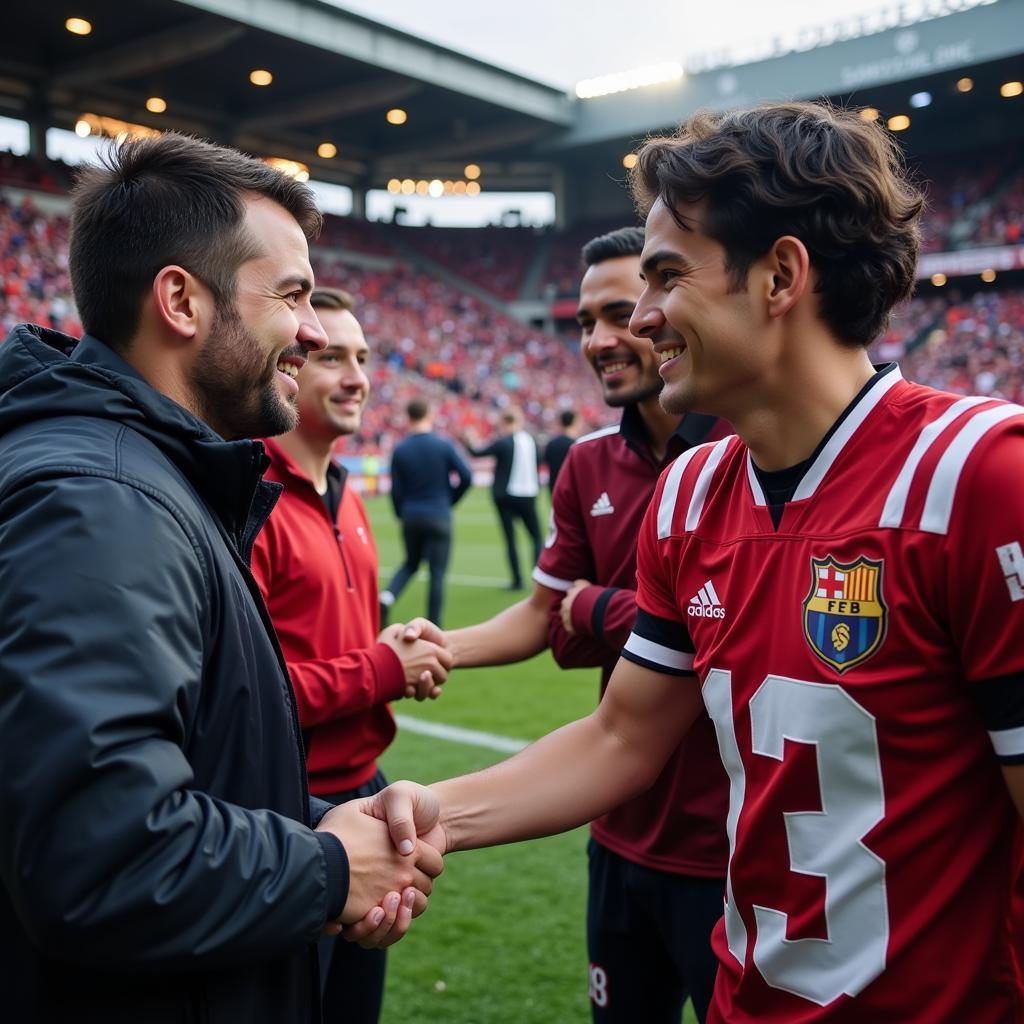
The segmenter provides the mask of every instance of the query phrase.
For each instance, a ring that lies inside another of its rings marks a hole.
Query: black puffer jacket
[[[88,337],[68,356],[75,342],[53,332],[19,326],[0,349],[0,1000],[5,1021],[298,1023],[318,1019],[314,944],[328,915],[339,911],[347,886],[347,866],[339,843],[311,832],[302,750],[291,690],[269,621],[247,566],[250,544],[277,497],[275,486],[260,481],[265,456],[258,442],[225,442],[198,420],[149,386],[107,347]]]

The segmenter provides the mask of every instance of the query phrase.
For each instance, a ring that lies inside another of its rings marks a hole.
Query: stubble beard
[[[637,404],[662,393],[664,383],[658,375],[657,382],[651,381],[643,382],[633,389],[615,394],[610,394],[602,388],[605,404],[611,408],[620,408]]]
[[[294,398],[286,399],[281,395],[275,380],[276,366],[259,365],[261,347],[258,339],[244,324],[232,304],[217,309],[209,338],[193,369],[190,382],[201,417],[227,439],[272,436],[288,432],[296,426],[298,419]],[[252,382],[260,374],[258,383]]]

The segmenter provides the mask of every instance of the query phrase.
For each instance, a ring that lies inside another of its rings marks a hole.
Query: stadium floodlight
[[[464,177],[470,180],[477,180],[481,174],[481,168],[476,163],[469,163],[464,168]]]
[[[942,287],[947,283],[947,279],[946,275],[940,272],[937,272],[932,275],[930,280],[933,286],[938,287]]]
[[[394,178],[388,181],[387,186],[387,191],[392,194],[397,194],[401,192],[402,188],[402,183],[400,179]]]
[[[415,188],[416,194],[421,195],[427,195],[429,190],[429,182],[426,180],[417,180]]]
[[[1000,88],[1000,95],[1004,98],[1011,98],[1019,96],[1024,92],[1024,83],[1017,81],[1011,81],[1002,84]]]
[[[337,148],[335,144],[326,141],[321,143],[320,143],[317,149],[317,155],[323,159],[333,159],[337,154]]]
[[[453,193],[457,195],[462,195],[466,194],[467,188],[467,182],[460,180],[454,182],[453,187]]]
[[[273,82],[273,75],[269,70],[263,69],[253,69],[250,73],[249,78],[250,82],[255,86],[263,87],[268,86]]]
[[[636,166],[638,159],[638,154],[631,152],[624,155],[622,159],[622,164],[625,169],[629,170]]]
[[[72,34],[83,36],[89,35],[92,31],[92,25],[87,19],[76,17],[68,17],[65,22],[65,27],[68,32]]]
[[[465,194],[468,196],[475,196],[479,195],[481,191],[481,187],[479,183],[475,181],[471,181],[466,184],[466,189]]]
[[[859,117],[866,122],[873,122],[878,120],[880,113],[878,109],[873,107],[864,107],[859,112]]]
[[[626,71],[583,80],[577,83],[575,92],[579,99],[588,99],[628,91],[653,85],[678,81],[682,79],[684,72],[682,65],[677,62],[664,62],[659,64],[647,65]]]
[[[167,102],[161,97],[153,96],[146,99],[145,107],[149,112],[159,114],[165,112],[167,108]]]
[[[893,116],[888,119],[887,124],[890,131],[897,132],[905,130],[911,125],[910,116],[903,114]]]
[[[309,167],[302,162],[282,157],[264,157],[263,162],[289,177],[301,182],[307,182],[310,177]]]
[[[401,183],[401,193],[405,195],[411,195],[415,193],[416,189],[416,182],[411,179],[404,179]]]
[[[991,283],[995,281],[997,275],[995,269],[987,268],[980,275],[981,280],[987,283]]]
[[[156,129],[146,126],[123,121],[119,119],[90,113],[83,113],[75,123],[75,134],[82,138],[93,136],[113,139],[119,142],[126,138],[139,137],[154,137],[161,133]]]
[[[405,124],[408,119],[408,114],[404,109],[398,108],[392,108],[387,111],[386,115],[386,119],[389,124],[396,125],[400,125]]]
[[[909,102],[912,107],[918,109],[928,107],[932,102],[932,96],[930,92],[922,91],[911,95]]]
[[[434,179],[429,182],[428,189],[428,194],[434,198],[438,198],[444,194],[444,186],[442,181],[438,179]]]
[[[962,77],[957,81],[956,86],[957,90],[962,93],[968,93],[973,89],[974,85],[973,79],[969,77]]]

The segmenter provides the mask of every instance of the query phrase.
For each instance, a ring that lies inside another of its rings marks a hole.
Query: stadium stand
[[[26,321],[38,322],[76,337],[82,332],[72,301],[67,263],[69,225],[66,217],[45,214],[27,197],[13,204],[0,194],[0,267],[3,273],[0,288],[0,320],[5,335],[14,324]]]
[[[531,228],[490,226],[483,228],[397,228],[394,236],[429,260],[448,269],[506,301],[519,297],[524,277],[532,259],[540,233]]]

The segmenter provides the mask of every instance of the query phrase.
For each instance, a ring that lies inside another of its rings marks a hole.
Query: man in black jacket
[[[295,372],[325,338],[308,300],[313,281],[306,240],[320,220],[307,189],[235,151],[168,134],[122,144],[105,167],[86,169],[75,188],[70,266],[76,300],[87,334],[80,343],[41,328],[18,327],[0,349],[0,947],[0,984],[5,1018],[18,1021],[139,1022],[298,1022],[319,1020],[314,942],[342,922],[408,922],[441,865],[435,852],[422,843],[415,856],[389,855],[385,826],[366,830],[357,811],[310,804],[293,695],[277,641],[248,564],[251,546],[278,493],[260,478],[266,461],[255,435],[280,433],[294,425]],[[375,907],[391,889],[404,893],[400,911]]]

